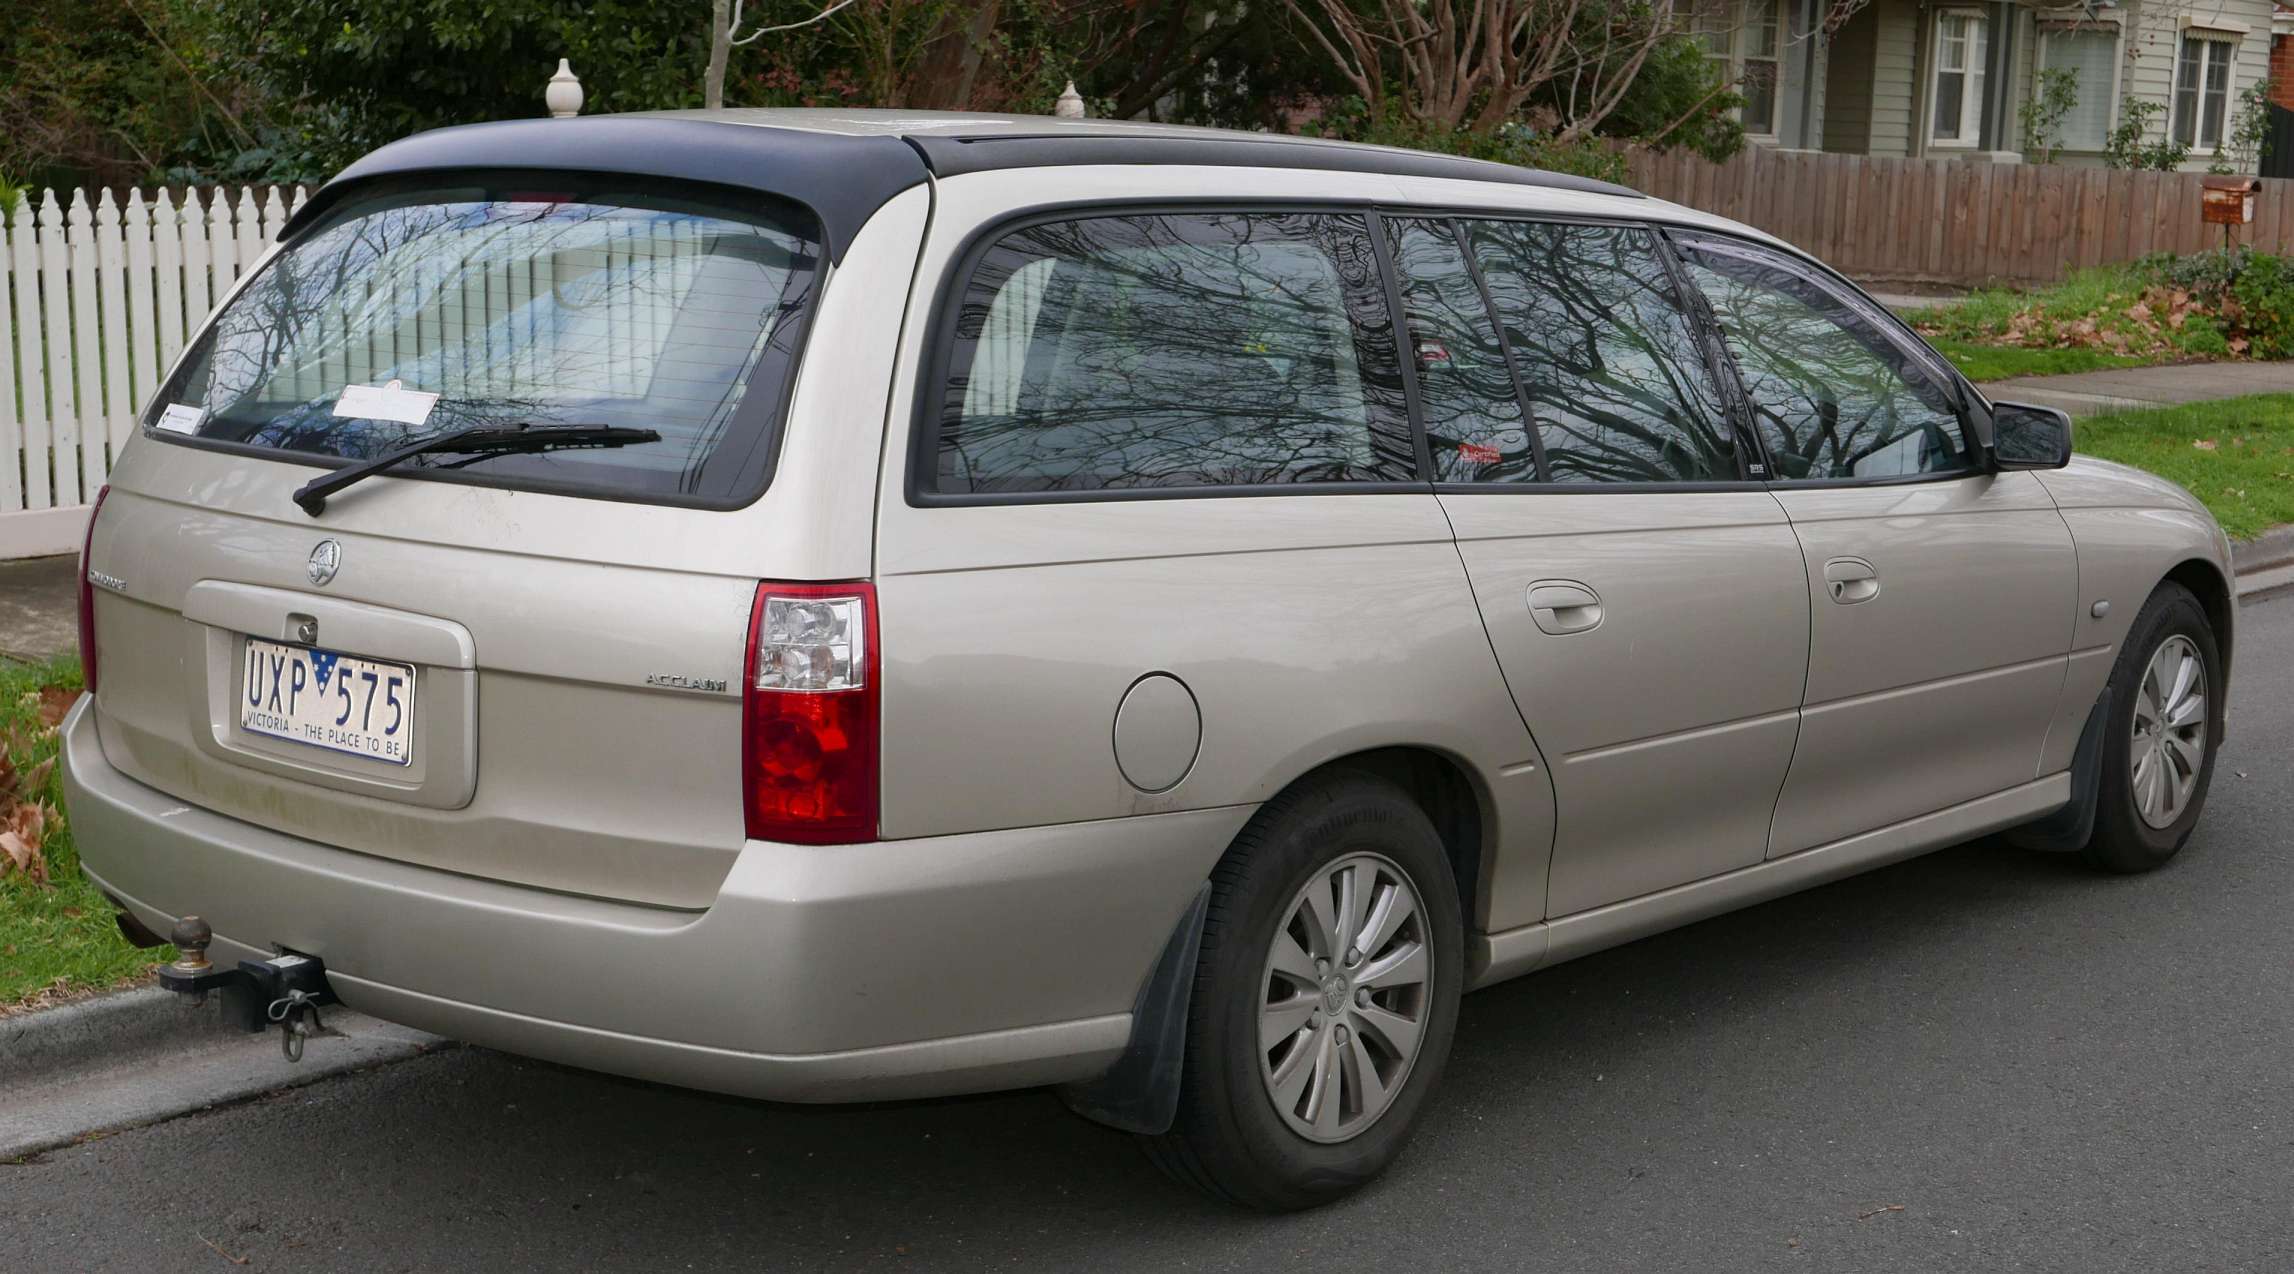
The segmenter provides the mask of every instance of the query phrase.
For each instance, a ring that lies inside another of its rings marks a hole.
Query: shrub
[[[2190,147],[2175,140],[2171,131],[2163,127],[2157,140],[2146,140],[2151,121],[2167,111],[2165,104],[2156,100],[2129,98],[2120,107],[2121,122],[2107,137],[2104,160],[2109,168],[2175,171],[2188,157]]]
[[[2294,358],[2294,260],[2267,254],[2252,253],[2229,287],[2229,304],[2224,306],[2226,315],[2248,342],[2248,351],[2252,356],[2267,359]]]

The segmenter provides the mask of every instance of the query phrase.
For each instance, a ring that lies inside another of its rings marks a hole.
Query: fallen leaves
[[[46,841],[59,816],[43,797],[55,763],[53,755],[28,767],[20,767],[17,760],[54,735],[62,719],[81,692],[50,685],[25,694],[23,706],[39,724],[34,732],[13,725],[0,730],[0,878],[12,872],[34,885],[49,884],[50,870],[45,851]]]

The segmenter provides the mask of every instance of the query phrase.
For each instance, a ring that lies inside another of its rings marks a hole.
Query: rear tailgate
[[[133,490],[161,448],[146,448],[116,472],[93,564],[121,586],[95,596],[101,679],[97,719],[107,758],[132,777],[205,808],[342,848],[548,888],[675,906],[705,906],[743,841],[738,779],[742,643],[756,579],[554,556],[317,526],[298,512],[268,519]],[[252,732],[242,726],[250,638],[412,669],[408,765]],[[179,496],[190,469],[231,467],[243,488],[254,470],[281,506],[308,469],[169,449],[166,487]],[[449,489],[408,485],[397,505],[412,526],[467,519],[472,504],[569,503],[499,491],[454,491],[455,512],[424,508]],[[310,583],[309,559],[321,541],[338,545],[338,571],[323,589]]]
[[[869,574],[872,507],[900,312],[929,200],[921,188],[895,198],[868,222],[812,302],[804,371],[791,389],[763,495],[709,509],[640,491],[616,498],[520,488],[524,471],[474,465],[472,474],[510,473],[493,485],[382,474],[334,496],[315,519],[294,504],[295,489],[328,470],[303,457],[181,442],[152,428],[168,397],[185,397],[179,372],[115,466],[90,553],[100,685],[94,710],[105,757],[129,776],[193,805],[346,850],[547,889],[685,909],[708,906],[743,844],[740,689],[750,613],[760,579],[855,579]],[[283,656],[304,663],[309,692],[330,671],[375,675],[338,717],[351,730],[406,714],[391,755],[264,733],[250,713],[276,712],[271,681]],[[335,378],[374,383],[421,363],[401,350],[402,366],[372,365]],[[382,685],[396,675],[409,682],[401,704]]]

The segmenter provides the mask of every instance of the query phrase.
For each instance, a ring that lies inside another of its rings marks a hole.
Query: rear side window
[[[750,196],[739,206],[705,197],[530,175],[449,187],[399,188],[348,201],[279,255],[223,311],[154,402],[150,423],[156,432],[320,458],[363,459],[439,434],[475,427],[602,425],[655,429],[661,440],[616,448],[473,456],[440,455],[394,472],[411,475],[451,468],[477,480],[537,489],[700,504],[738,504],[763,490],[820,254],[811,215]],[[344,396],[357,385],[386,392]]]
[[[1450,221],[1391,218],[1385,223],[1390,232],[1436,481],[1538,481],[1537,456],[1505,350],[1493,326],[1485,300]]]
[[[1236,213],[1103,215],[1031,225],[1002,237],[976,260],[962,295],[938,411],[935,479],[941,493],[1064,492],[1411,480],[1415,464],[1392,323],[1365,220],[1351,214]]]
[[[1734,481],[1740,477],[1730,426],[1695,327],[1687,315],[1653,232],[1638,227],[1489,220],[1468,222],[1470,239],[1536,419],[1550,483]],[[1519,466],[1479,475],[1485,479],[1528,480]]]

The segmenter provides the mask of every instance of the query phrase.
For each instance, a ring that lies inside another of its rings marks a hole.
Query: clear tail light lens
[[[754,839],[813,844],[857,843],[875,839],[878,808],[879,757],[877,628],[873,587],[866,583],[820,584],[760,584],[753,606],[744,690],[743,768],[747,835]]]
[[[87,693],[94,694],[98,687],[98,665],[94,607],[94,587],[90,578],[93,533],[105,500],[108,496],[110,486],[106,485],[99,489],[91,510],[78,565],[77,618],[78,651]]]

